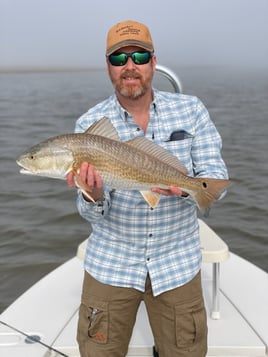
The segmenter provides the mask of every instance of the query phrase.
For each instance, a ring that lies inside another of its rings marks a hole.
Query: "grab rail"
[[[166,78],[167,78],[172,85],[174,89],[174,91],[178,93],[182,93],[182,86],[181,82],[177,76],[173,71],[168,68],[164,66],[156,64],[156,72],[158,72],[164,76]]]

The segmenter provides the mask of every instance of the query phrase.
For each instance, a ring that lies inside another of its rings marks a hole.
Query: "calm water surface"
[[[73,132],[75,120],[91,106],[109,95],[112,89],[104,71],[91,70],[83,72],[23,73],[0,74],[0,145],[1,151],[0,162],[1,198],[0,211],[0,312],[35,282],[57,266],[76,254],[77,245],[87,236],[91,226],[78,215],[75,203],[76,191],[68,188],[63,181],[20,175],[15,160],[20,153],[34,144],[55,135]],[[215,204],[207,221],[226,242],[232,251],[247,259],[268,272],[267,230],[268,226],[268,166],[267,162],[268,136],[268,72],[252,71],[237,71],[221,68],[173,68],[182,80],[184,93],[197,95],[206,105],[223,139],[223,155],[229,170],[230,177],[234,182],[224,200]],[[162,85],[161,79],[157,78],[155,85]],[[162,84],[164,89],[170,89],[167,84]]]

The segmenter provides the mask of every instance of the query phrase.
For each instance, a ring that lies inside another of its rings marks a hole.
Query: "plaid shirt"
[[[80,215],[91,223],[92,231],[88,240],[85,262],[85,268],[87,272],[100,282],[116,286],[133,288],[144,291],[146,277],[149,272],[154,296],[183,285],[190,281],[198,272],[201,266],[201,254],[199,236],[199,228],[197,218],[197,208],[194,201],[190,198],[182,198],[175,196],[162,196],[157,208],[151,209],[138,191],[121,191],[105,187],[105,199],[102,205],[91,203],[84,200],[79,190],[77,204]],[[104,116],[110,119],[119,134],[120,140],[126,141],[137,136],[145,136],[175,154],[186,166],[191,176],[222,178],[227,178],[227,171],[220,154],[221,146],[221,139],[204,106],[197,97],[159,91],[154,89],[154,99],[150,107],[150,120],[145,134],[134,121],[132,116],[122,108],[114,95],[92,108],[77,120],[75,132],[82,132],[95,122]],[[173,132],[178,132],[173,141],[171,136]]]

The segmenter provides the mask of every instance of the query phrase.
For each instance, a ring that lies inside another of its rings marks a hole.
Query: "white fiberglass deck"
[[[222,254],[227,251],[222,245],[218,257],[223,257],[226,261],[220,264],[220,290],[219,295],[220,319],[211,319],[213,284],[212,263],[204,263],[202,269],[202,280],[205,299],[208,315],[208,327],[209,331],[208,340],[208,356],[230,357],[234,356],[247,357],[252,356],[256,357],[267,356],[268,334],[268,274],[234,254],[230,254],[230,258],[226,260]],[[81,260],[75,257],[58,268],[40,281],[24,294],[1,315],[0,319],[27,334],[40,336],[42,342],[57,349],[69,357],[79,356],[75,335],[76,335],[77,315],[83,276],[83,264]],[[0,324],[0,357],[7,357],[59,357],[60,355],[37,343],[29,344],[25,336],[7,327]],[[129,349],[128,357],[141,356],[152,356],[153,339],[143,303],[140,308]]]

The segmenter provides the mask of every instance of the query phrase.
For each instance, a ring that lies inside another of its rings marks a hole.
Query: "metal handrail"
[[[173,71],[168,68],[164,66],[156,64],[156,72],[158,72],[163,75],[163,76],[169,80],[173,87],[175,92],[180,93],[182,93],[182,86],[181,82],[177,76]]]

